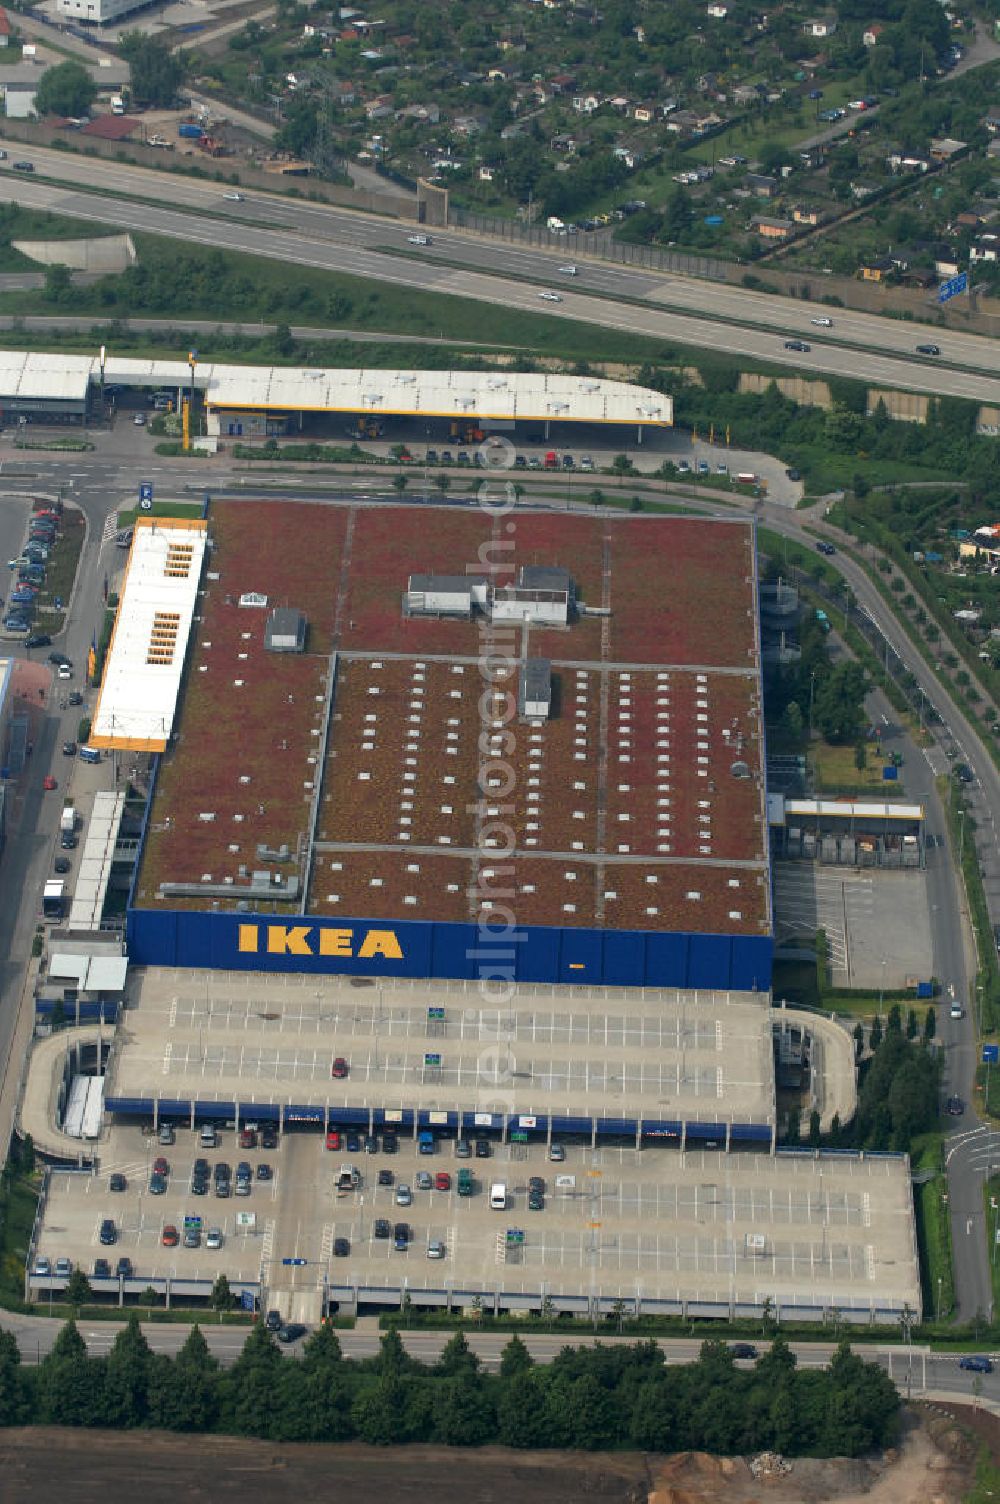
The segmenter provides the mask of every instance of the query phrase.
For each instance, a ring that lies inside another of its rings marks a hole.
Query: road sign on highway
[[[297,1257],[284,1257],[281,1262],[285,1266],[305,1266],[308,1262],[305,1258]]]
[[[1000,1063],[1000,1044],[983,1044],[982,1049],[982,1062],[991,1064],[996,1063]]]
[[[139,505],[142,510],[151,510],[153,501],[153,482],[142,482],[139,486]]]
[[[942,304],[967,291],[968,279],[968,272],[963,272],[939,285],[937,296],[938,302]]]

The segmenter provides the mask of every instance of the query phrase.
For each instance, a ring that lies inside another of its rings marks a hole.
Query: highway
[[[285,263],[370,278],[381,283],[455,295],[698,348],[706,347],[815,375],[833,375],[931,395],[947,394],[987,403],[1000,403],[1000,343],[976,336],[937,330],[928,335],[912,324],[768,295],[678,276],[666,276],[579,257],[579,251],[543,251],[454,231],[433,232],[430,247],[409,247],[406,237],[412,227],[372,215],[249,191],[239,204],[223,199],[224,187],[170,173],[74,157],[68,153],[31,149],[36,171],[62,180],[57,184],[0,169],[0,199],[137,232],[157,233],[195,244],[265,256]],[[914,346],[931,338],[943,352],[939,358],[917,357]],[[806,339],[812,348],[804,353],[784,349],[788,334]],[[833,316],[833,330],[813,328],[811,318]],[[561,302],[541,301],[538,292],[557,290]],[[558,273],[564,264],[578,265],[577,278]],[[139,203],[108,193],[113,190],[147,200]],[[8,152],[24,153],[23,144],[7,142]]]

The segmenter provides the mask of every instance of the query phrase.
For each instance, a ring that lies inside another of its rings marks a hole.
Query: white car
[[[811,324],[818,327],[832,327],[833,323],[832,318],[823,316],[825,317],[815,317],[810,320]]]
[[[580,464],[580,470],[587,472],[592,472],[594,469],[594,463],[592,457],[585,455],[581,457]]]
[[[220,1228],[214,1227],[208,1230],[206,1237],[206,1248],[212,1250],[222,1249],[223,1243],[223,1234]]]
[[[552,291],[541,291],[538,295],[540,299],[558,303],[563,300],[561,295]]]
[[[446,1254],[445,1246],[443,1242],[435,1240],[428,1243],[426,1254],[427,1258],[433,1260],[439,1260],[444,1258]]]
[[[559,267],[559,273],[569,276],[574,277],[579,273],[575,264],[568,264]]]
[[[223,199],[227,201],[238,202],[244,202],[244,195],[237,191],[228,191],[223,194]]]
[[[421,234],[408,235],[408,243],[413,245],[426,246],[432,244],[431,237]]]
[[[59,664],[57,672],[59,680],[72,680],[72,668],[67,664]]]

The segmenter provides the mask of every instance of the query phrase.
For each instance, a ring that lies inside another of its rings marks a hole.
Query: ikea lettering
[[[359,942],[355,944],[355,930],[348,928],[320,928],[307,924],[298,925],[241,923],[238,927],[238,950],[242,953],[259,954],[263,951],[272,955],[369,959],[378,956],[391,960],[403,960],[403,951],[394,930],[370,929],[363,932]]]

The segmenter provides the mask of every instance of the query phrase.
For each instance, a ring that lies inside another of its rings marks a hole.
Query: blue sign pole
[[[151,510],[153,501],[153,482],[142,482],[139,486],[139,505],[142,510]]]
[[[299,1257],[284,1257],[281,1261],[284,1266],[303,1266],[307,1264],[307,1259]]]

